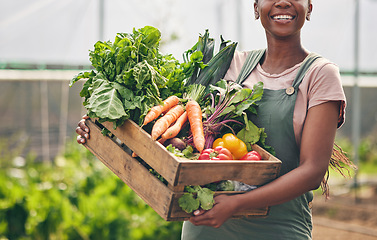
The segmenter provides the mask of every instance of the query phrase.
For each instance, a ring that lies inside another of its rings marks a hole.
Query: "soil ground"
[[[330,199],[326,200],[323,196],[316,196],[313,202],[313,240],[377,240],[377,185],[374,181],[360,187],[356,190],[348,190],[351,188],[335,188],[334,193]]]

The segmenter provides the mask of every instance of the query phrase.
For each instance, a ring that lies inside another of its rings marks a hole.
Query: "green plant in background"
[[[125,184],[99,161],[87,150],[74,142],[70,142],[67,147],[67,153],[55,159],[53,163],[48,164],[35,162],[33,157],[25,159],[17,156],[18,152],[8,153],[6,158],[2,155],[0,166],[0,239],[121,239],[179,239],[181,228],[181,222],[166,222],[152,209],[148,206]],[[10,148],[3,143],[2,148]],[[7,151],[0,149],[1,154]]]
[[[358,173],[360,174],[377,175],[377,138],[376,134],[372,134],[361,139],[358,150],[359,157],[358,164]],[[355,163],[354,156],[354,152],[355,150],[352,141],[348,138],[342,138],[337,140],[338,145],[339,145],[351,160]],[[354,172],[350,172],[351,174]]]

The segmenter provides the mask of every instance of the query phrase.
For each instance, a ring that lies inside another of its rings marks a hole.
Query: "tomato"
[[[251,160],[258,161],[262,159],[260,154],[256,151],[252,150],[254,151],[251,151],[244,155],[240,160]]]
[[[256,151],[251,151],[250,153],[254,154],[260,158],[258,159],[262,159],[261,155]]]
[[[204,153],[200,154],[200,155],[198,159],[199,160],[210,160],[210,154],[208,153]]]
[[[221,146],[219,146],[214,149],[218,154],[217,158],[218,157],[221,160],[232,160],[233,158],[233,156],[231,152],[227,149]]]
[[[201,154],[206,153],[210,154],[214,152],[214,149],[205,149],[201,152],[203,153]]]
[[[204,149],[201,153],[198,159],[199,160],[209,160],[213,157],[217,155],[218,154],[214,153],[214,149]]]
[[[198,159],[199,160],[232,160],[233,158],[233,157],[230,151],[227,149],[221,146],[219,146],[214,149],[204,149],[201,153]]]

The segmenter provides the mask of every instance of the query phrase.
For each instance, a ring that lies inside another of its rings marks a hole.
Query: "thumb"
[[[201,215],[205,213],[205,210],[201,209],[197,209],[199,210],[196,210],[192,213],[196,216],[197,216]]]

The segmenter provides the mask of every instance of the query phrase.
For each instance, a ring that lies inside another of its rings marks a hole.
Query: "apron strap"
[[[297,73],[292,85],[295,89],[299,89],[298,88],[303,79],[305,75],[308,71],[313,62],[319,58],[321,58],[321,56],[315,53],[309,53],[309,54],[304,60]]]
[[[260,49],[256,50],[250,51],[243,65],[236,81],[236,83],[241,84],[243,83],[250,74],[255,67],[256,67],[260,60],[263,56],[266,50],[267,49]]]
[[[241,84],[243,83],[257,65],[262,57],[264,56],[266,49],[257,49],[259,50],[254,50],[249,53],[243,65],[236,81],[236,83]],[[304,60],[301,66],[300,67],[291,87],[286,88],[286,94],[291,95],[295,92],[297,92],[298,88],[304,77],[307,72],[314,61],[321,57],[321,56],[315,53],[309,53],[309,54]]]

